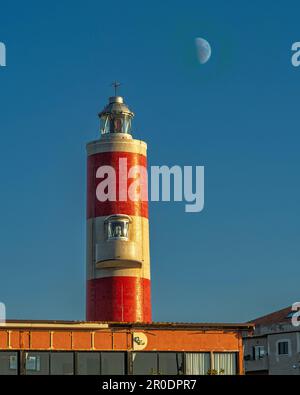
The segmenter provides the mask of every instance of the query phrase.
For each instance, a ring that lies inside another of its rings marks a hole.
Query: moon
[[[203,38],[197,37],[195,40],[197,55],[200,64],[204,64],[210,59],[211,55],[211,47],[208,41]]]

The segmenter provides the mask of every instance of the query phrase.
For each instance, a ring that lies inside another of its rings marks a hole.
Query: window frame
[[[254,345],[253,348],[253,360],[261,360],[266,355],[265,346],[263,345]],[[260,351],[263,350],[263,352]]]
[[[26,353],[25,356],[25,370],[29,372],[40,372],[41,370],[41,359],[40,355],[27,355],[30,353]],[[31,363],[35,366],[30,367],[30,363]]]
[[[128,241],[130,237],[130,225],[132,222],[132,218],[125,214],[113,214],[106,218],[104,222],[105,228],[106,241],[110,242],[111,241],[119,241],[117,240],[124,241]],[[114,222],[122,222],[126,228],[127,229],[126,236],[112,236],[110,235],[111,231],[111,224]]]
[[[290,339],[279,339],[281,340],[277,340],[276,345],[276,352],[277,356],[290,356],[291,354],[291,343]],[[283,343],[287,345],[287,352],[282,353],[281,351],[280,353],[280,344],[282,344]]]
[[[5,372],[3,374],[1,370],[0,373],[0,377],[5,375],[5,376],[9,375],[10,376],[15,376],[20,374],[20,354],[18,350],[10,350],[4,349],[6,350],[0,350],[0,354],[5,355],[6,353],[8,366]],[[15,367],[11,367],[12,359],[13,358],[15,359],[14,363],[17,365]]]

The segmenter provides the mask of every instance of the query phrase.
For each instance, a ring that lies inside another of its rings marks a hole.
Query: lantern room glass
[[[129,115],[123,114],[105,114],[101,116],[101,134],[104,135],[108,134],[117,133],[131,134],[131,118]]]

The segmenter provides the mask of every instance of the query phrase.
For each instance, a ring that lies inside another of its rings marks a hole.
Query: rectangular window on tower
[[[128,216],[122,215],[113,215],[106,219],[105,223],[107,228],[107,240],[128,240],[129,234],[129,227],[130,219]]]

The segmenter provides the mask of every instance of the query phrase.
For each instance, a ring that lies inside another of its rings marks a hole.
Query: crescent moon
[[[200,64],[204,64],[210,59],[211,55],[211,47],[208,41],[203,38],[197,37],[195,40],[197,55]]]

